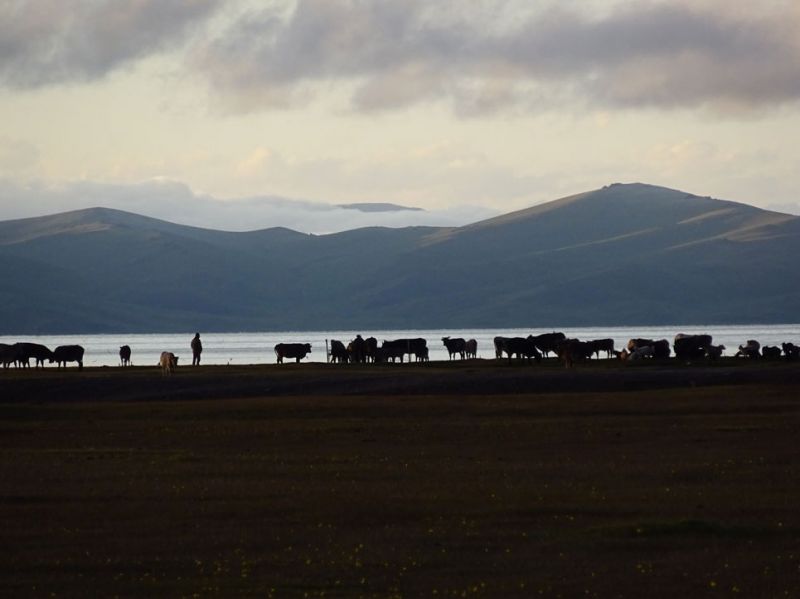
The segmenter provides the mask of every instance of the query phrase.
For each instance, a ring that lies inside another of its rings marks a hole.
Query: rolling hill
[[[37,218],[0,222],[0,299],[4,307],[0,333],[136,332],[448,327],[471,327],[795,322],[798,318],[800,280],[796,259],[800,249],[800,218],[645,184],[617,184],[458,228],[364,228],[318,237],[280,228],[234,233],[187,227],[119,211],[97,208]]]

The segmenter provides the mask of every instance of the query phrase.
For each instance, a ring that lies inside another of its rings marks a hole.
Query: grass
[[[89,595],[314,597],[323,596],[412,597],[649,596],[796,596],[798,592],[800,472],[796,463],[796,442],[800,423],[796,384],[704,387],[627,392],[389,395],[310,395],[170,401],[115,401],[113,396],[64,403],[44,398],[0,404],[0,512],[3,522],[0,550],[0,594],[7,596]]]

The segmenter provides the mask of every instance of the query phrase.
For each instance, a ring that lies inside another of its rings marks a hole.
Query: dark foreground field
[[[790,365],[644,368],[590,367],[581,371],[450,364],[425,368],[333,369],[324,365],[184,369],[164,381],[153,369],[26,372],[0,372],[0,596],[421,596],[800,597],[800,471],[797,464],[800,411],[799,369]]]

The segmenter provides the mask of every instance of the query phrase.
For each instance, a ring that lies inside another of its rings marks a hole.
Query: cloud
[[[221,200],[207,195],[197,194],[184,184],[168,180],[155,180],[137,184],[122,185],[80,181],[57,185],[50,185],[38,183],[22,184],[0,179],[0,220],[38,216],[98,206],[128,211],[181,224],[232,231],[245,231],[280,226],[307,233],[328,233],[370,226],[402,227],[409,226],[460,226],[495,216],[496,211],[477,206],[463,206],[433,211],[363,212],[324,203],[270,196],[264,196]]]
[[[448,102],[457,114],[469,116],[508,110],[538,111],[570,103],[574,108],[712,108],[720,112],[757,111],[800,100],[800,10],[793,1],[732,3],[728,0],[643,0],[639,2],[601,2],[493,0],[427,2],[423,0],[280,0],[267,3],[215,2],[208,0],[8,0],[0,4],[0,86],[26,90],[61,83],[90,82],[149,57],[178,49],[184,66],[207,82],[212,95],[234,112],[296,107],[320,97],[345,98],[349,108],[364,112],[396,110],[426,102]]]
[[[40,153],[37,147],[27,142],[20,140],[7,138],[0,136],[0,177],[16,175],[27,173],[31,171],[39,164],[40,158]]]
[[[516,0],[500,0],[469,3],[380,0],[301,0],[247,13],[211,41],[193,49],[191,64],[208,78],[212,89],[224,95],[233,109],[284,107],[329,91],[332,84],[347,89],[350,106],[361,111],[391,110],[428,101],[447,100],[459,113],[474,114],[516,107],[530,111],[556,105],[568,99],[574,103],[610,108],[647,107],[670,108],[709,106],[722,110],[770,107],[800,99],[800,47],[796,33],[800,25],[800,11],[790,1],[740,4],[733,8],[728,0],[619,2],[600,12],[589,3],[543,4],[541,10],[524,10]]]
[[[16,88],[35,88],[52,84],[90,81],[101,78],[122,66],[173,47],[183,42],[191,27],[209,16],[216,4],[211,0],[78,0],[66,2],[62,0],[6,0],[0,4],[0,85]]]

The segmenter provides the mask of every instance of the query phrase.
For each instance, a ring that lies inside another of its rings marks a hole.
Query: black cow
[[[399,358],[402,364],[405,353],[405,348],[393,345],[389,342],[384,341],[381,347],[376,350],[375,356],[376,362],[384,363],[391,360],[393,363]]]
[[[557,353],[559,343],[566,339],[565,333],[560,332],[552,332],[538,335],[533,337],[534,342],[538,350],[546,357],[547,357],[550,352]]]
[[[462,338],[457,338],[443,337],[442,341],[448,351],[449,357],[452,360],[454,356],[458,354],[462,360],[465,358],[466,346],[466,341]]]
[[[800,347],[790,342],[786,343],[782,343],[782,347],[784,355],[786,360],[791,361],[795,361],[800,359]]]
[[[277,363],[283,363],[283,358],[294,358],[298,364],[307,354],[311,352],[311,344],[307,343],[279,343],[274,347],[277,359]]]
[[[66,368],[68,362],[77,362],[79,370],[82,370],[83,364],[84,348],[79,345],[68,345],[66,346],[59,346],[52,352],[52,356],[48,361],[57,363],[58,368],[61,368],[62,364]]]
[[[519,337],[509,338],[501,338],[501,351],[507,353],[509,364],[511,364],[513,355],[520,359],[526,359],[530,365],[532,357],[537,363],[542,361],[542,354],[538,351],[533,335],[526,338]]]
[[[466,341],[465,350],[467,358],[477,358],[477,341],[474,339],[470,339]]]
[[[0,363],[2,363],[3,368],[8,368],[11,363],[17,365],[18,355],[18,348],[14,345],[0,344]]]
[[[782,351],[780,347],[774,346],[764,346],[762,349],[762,356],[766,359],[777,359],[781,357]]]
[[[653,350],[653,358],[660,360],[664,360],[669,358],[671,353],[669,341],[666,339],[663,339],[656,341],[652,344]]]
[[[503,355],[503,346],[506,338],[501,336],[496,336],[493,340],[495,352],[496,359],[501,359]]]
[[[384,350],[384,356],[393,360],[398,356],[403,363],[403,358],[405,354],[420,356],[426,352],[427,348],[427,343],[425,339],[421,338],[415,338],[411,339],[401,339],[389,341],[383,341],[381,348]]]
[[[52,352],[46,346],[32,343],[17,343],[13,346],[17,348],[17,362],[19,367],[29,367],[31,358],[35,358],[35,364],[37,368],[40,366],[44,368],[45,359],[52,363]]]
[[[673,347],[676,358],[683,360],[697,360],[705,357],[708,348],[712,343],[712,337],[706,334],[700,335],[691,335],[677,334],[674,340]]]
[[[121,366],[131,366],[131,349],[129,345],[124,345],[120,347],[119,352]]]
[[[415,353],[416,361],[421,362],[429,362],[429,351],[427,347],[419,348]]]
[[[349,362],[349,353],[343,342],[336,340],[331,340],[331,344],[330,353],[331,362],[336,363],[341,363],[343,364]]]
[[[367,343],[359,333],[350,343],[347,348],[350,356],[350,360],[354,363],[362,363],[367,361],[367,350],[368,348]]]
[[[609,338],[605,339],[600,339],[592,340],[587,342],[591,348],[593,355],[594,353],[599,360],[601,350],[602,351],[606,352],[606,357],[611,358],[614,354],[614,340]]]
[[[563,340],[558,344],[557,353],[558,357],[564,364],[566,368],[571,368],[576,361],[584,361],[590,358],[594,352],[591,343],[572,338]]]
[[[369,337],[365,340],[366,344],[366,355],[367,361],[376,362],[377,358],[378,343],[376,337]]]

